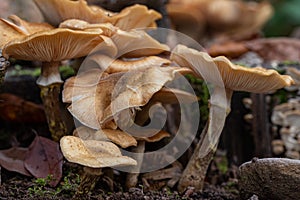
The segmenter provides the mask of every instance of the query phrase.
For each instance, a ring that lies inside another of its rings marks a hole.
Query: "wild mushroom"
[[[49,25],[42,23],[30,23],[25,21],[14,15],[10,15],[12,16],[9,16],[9,19],[13,21],[13,22],[8,21],[8,20],[1,18],[0,21],[0,34],[1,38],[0,45],[0,85],[2,84],[5,75],[6,69],[9,65],[9,61],[2,54],[2,50],[5,44],[14,39],[22,37],[32,33],[44,30],[49,30],[53,28]]]
[[[127,7],[119,13],[114,13],[107,11],[100,7],[96,6],[89,6],[85,0],[72,1],[68,0],[34,0],[34,1],[48,22],[53,25],[56,26],[63,21],[69,19],[80,19],[86,21],[90,23],[111,23],[116,26],[124,30],[130,30],[136,28],[141,28],[152,27],[155,23],[156,20],[161,18],[161,15],[157,12],[153,10],[149,10],[146,6],[140,5],[135,5]],[[69,12],[70,9],[73,12]]]
[[[46,31],[42,31],[20,38],[15,39],[8,43],[3,48],[3,55],[6,57],[11,57],[22,60],[33,60],[42,62],[42,72],[36,83],[41,87],[41,97],[43,101],[50,131],[54,140],[57,141],[66,133],[66,127],[60,114],[59,101],[60,86],[62,82],[59,71],[60,61],[85,56],[91,52],[99,43],[108,41],[101,36],[102,29],[92,29],[84,31],[61,28],[57,28]]]
[[[204,79],[208,83],[213,84],[213,92],[211,93],[209,118],[206,127],[203,131],[199,142],[187,166],[184,171],[178,186],[179,190],[182,191],[189,186],[193,186],[197,189],[202,189],[206,171],[216,149],[219,137],[221,132],[227,115],[230,111],[230,102],[233,90],[260,93],[272,91],[293,84],[293,81],[291,77],[286,75],[281,75],[274,70],[267,70],[259,67],[253,68],[248,68],[232,64],[226,57],[220,57],[212,58],[206,53],[197,51],[186,47],[182,45],[178,45],[172,52],[170,58],[181,66],[190,68],[196,73],[198,78]]]
[[[132,58],[136,58],[146,56],[151,56],[159,54],[169,50],[168,46],[159,42],[153,38],[146,32],[142,30],[136,30],[124,31],[117,27],[116,27],[109,23],[92,24],[82,20],[74,19],[70,19],[72,20],[67,20],[61,23],[59,27],[62,28],[67,28],[75,30],[85,30],[87,31],[91,29],[98,28],[103,29],[103,35],[107,36],[114,43],[109,45],[115,45],[117,52],[112,51],[115,49],[109,50],[113,53],[104,55],[110,55],[112,60],[105,59],[106,63],[102,60],[101,64],[106,64],[107,66],[116,58],[123,57]],[[97,51],[101,50],[101,52],[107,48],[108,43],[104,43],[98,45],[96,49],[94,50],[95,58],[90,56],[92,60],[93,59],[100,60],[96,57],[103,55]]]
[[[146,105],[153,95],[161,89],[165,83],[174,79],[177,72],[186,73],[191,71],[184,68],[172,67],[167,67],[149,66],[148,68],[141,70],[133,70],[125,74],[123,73],[115,73],[101,77],[103,73],[100,69],[95,69],[89,70],[67,80],[64,86],[63,95],[63,101],[71,104],[68,108],[71,114],[83,124],[89,127],[97,130],[104,127],[113,119],[117,120],[121,112],[128,114],[128,109],[133,112],[131,117],[127,116],[126,120],[131,120],[139,106]]]
[[[169,65],[171,62],[167,59],[162,58],[157,56],[151,56],[138,58],[128,59],[117,59],[115,60],[108,56],[100,54],[96,54],[96,55],[89,56],[86,64],[88,65],[88,62],[93,62],[98,66],[105,72],[111,74],[109,73],[127,72],[131,70],[134,70],[147,68],[150,66],[160,66]]]
[[[60,144],[62,152],[65,158],[70,162],[76,163],[81,165],[86,166],[84,175],[82,177],[79,187],[76,192],[75,196],[80,196],[87,193],[93,189],[97,181],[100,177],[101,173],[101,168],[107,167],[126,166],[137,165],[136,161],[131,158],[126,156],[122,156],[120,149],[115,145],[111,142],[94,140],[82,140],[81,138],[73,136],[65,136],[60,139]]]

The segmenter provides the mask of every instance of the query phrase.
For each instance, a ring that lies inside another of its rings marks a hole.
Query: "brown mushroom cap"
[[[67,28],[75,30],[84,30],[88,31],[96,28],[102,29],[103,33],[101,35],[105,36],[111,39],[117,49],[118,53],[114,54],[105,54],[117,58],[121,56],[137,58],[137,57],[150,56],[159,54],[165,51],[169,51],[170,50],[168,46],[159,42],[153,38],[143,30],[136,30],[124,31],[113,25],[109,23],[101,23],[91,24],[85,21],[80,20],[76,19],[70,19],[72,20],[67,20],[61,23],[60,26],[62,28]],[[107,48],[108,42],[97,45],[97,49],[102,50]]]
[[[260,93],[268,92],[288,86],[294,83],[293,79],[289,76],[285,75],[280,75],[277,71],[265,69],[260,67],[252,68],[248,68],[231,63],[226,57],[220,56],[215,58],[211,58],[208,54],[204,52],[200,52],[182,45],[178,45],[172,52],[170,59],[182,66],[191,68],[194,72],[198,74],[199,78],[205,78],[207,82],[215,83],[219,84],[216,77],[220,76],[212,69],[215,65],[219,72],[224,83],[225,88],[233,90]]]
[[[63,93],[63,102],[73,103],[68,108],[71,114],[83,124],[94,129],[99,129],[109,122],[113,119],[112,109],[112,105],[117,106],[114,111],[116,115],[123,110],[128,109],[133,109],[132,112],[136,108],[145,105],[151,98],[151,97],[163,87],[165,83],[174,79],[176,74],[181,72],[185,73],[190,71],[185,68],[171,67],[153,67],[141,70],[134,70],[129,72],[123,77],[124,73],[114,73],[101,78],[101,73],[104,73],[99,69],[94,69],[83,73],[69,79],[65,82]],[[111,97],[114,90],[116,95],[117,96]]]
[[[135,28],[140,28],[151,27],[156,20],[161,18],[161,15],[157,12],[153,10],[149,10],[146,6],[140,5],[135,5],[128,7],[124,9],[119,13],[113,13],[105,10],[97,6],[89,6],[85,0],[72,1],[68,0],[34,0],[34,1],[41,11],[48,22],[49,21],[52,25],[57,26],[61,22],[68,19],[79,19],[84,20],[90,23],[102,23],[109,22],[119,27],[123,30],[129,30]]]
[[[21,38],[26,35],[41,31],[44,31],[53,29],[53,27],[47,24],[41,23],[31,23],[21,19],[15,15],[8,16],[10,17],[8,18],[12,20],[12,22],[2,18],[0,18],[0,37],[1,35],[0,48],[2,49],[4,45],[14,39]]]
[[[96,130],[88,128],[88,127],[81,126],[74,130],[73,135],[78,137],[84,140],[91,140],[106,141],[110,141],[122,147],[122,148],[126,148],[130,146],[137,146],[137,142],[135,138],[125,132],[121,131],[122,130],[104,129]]]
[[[172,136],[167,132],[162,130],[158,132],[154,135],[150,137],[139,137],[135,138],[138,140],[142,140],[148,142],[157,142],[163,139],[164,138]]]
[[[62,152],[64,156],[68,161],[80,164],[86,166],[94,168],[112,167],[117,166],[124,166],[137,165],[137,162],[131,158],[126,156],[122,156],[121,152],[117,146],[110,142],[93,140],[83,140],[77,137],[73,136],[63,136],[60,141],[60,145]]]
[[[98,44],[106,41],[101,37],[102,29],[93,29],[93,31],[76,31],[68,29],[61,28],[57,28],[49,31],[44,31],[33,34],[29,36],[25,36],[14,40],[5,45],[3,49],[3,55],[13,57],[17,59],[26,60],[33,60],[47,62],[59,61],[74,58],[85,56],[91,52]]]
[[[167,59],[162,58],[157,56],[141,57],[143,58],[133,59],[112,59],[112,58],[102,54],[97,54],[90,56],[87,58],[90,62],[94,62],[104,71],[108,73],[127,72],[131,70],[145,69],[146,68],[153,66],[159,66],[169,65],[171,62]]]

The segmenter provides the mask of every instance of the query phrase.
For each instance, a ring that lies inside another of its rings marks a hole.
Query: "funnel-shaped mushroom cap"
[[[10,56],[22,60],[33,60],[47,62],[59,61],[69,59],[81,57],[85,56],[91,52],[98,44],[107,41],[100,35],[103,31],[100,29],[93,29],[89,31],[78,31],[67,29],[62,28],[58,28],[48,31],[44,31],[33,34],[29,36],[16,39],[10,42],[4,46],[3,51],[3,56]]]
[[[0,48],[2,49],[4,45],[14,39],[21,38],[26,35],[41,31],[44,31],[53,29],[53,27],[47,24],[43,23],[31,23],[21,19],[15,15],[11,15],[9,18],[13,21],[12,22],[2,18],[0,18],[0,34],[1,38],[0,43]]]
[[[72,103],[68,108],[69,112],[77,119],[83,124],[91,128],[96,129],[100,129],[100,119],[102,118],[104,110],[110,106],[111,100],[111,94],[114,89],[115,85],[123,74],[124,73],[117,73],[101,78],[102,71],[99,69],[94,69],[86,72],[71,78],[67,80],[64,86],[63,95],[63,101]]]
[[[225,88],[233,90],[250,92],[257,93],[261,93],[273,91],[284,87],[289,86],[294,83],[293,79],[289,76],[285,75],[280,75],[277,71],[273,70],[268,70],[260,67],[252,68],[243,67],[232,63],[225,57],[221,56],[215,58],[211,58],[208,54],[204,52],[200,52],[182,45],[178,45],[172,52],[171,56],[171,60],[177,63],[182,66],[191,68],[200,78],[204,79],[210,83],[219,84],[217,78],[219,75],[214,73],[212,68],[216,66],[218,70],[214,72],[219,72],[221,76],[224,83]]]
[[[165,84],[175,79],[178,69],[177,67],[150,67],[143,70],[133,70],[128,72],[121,77],[118,82],[115,86],[112,94],[111,105],[104,112],[101,121],[103,123],[110,120],[114,117],[118,117],[118,113],[125,110],[130,109],[133,114],[135,113],[135,109],[145,105],[149,102],[152,96],[157,92],[162,89]]]
[[[157,19],[161,19],[161,15],[157,12],[153,10],[149,10],[146,6],[140,5],[136,5],[128,7],[124,9],[119,13],[113,13],[96,6],[89,6],[85,0],[72,1],[68,0],[34,0],[34,1],[41,11],[47,21],[56,26],[61,22],[68,19],[79,19],[84,20],[90,23],[102,23],[109,22],[119,27],[123,30],[129,30],[135,28],[140,28],[151,27]]]
[[[143,30],[136,30],[124,31],[113,25],[109,23],[101,23],[91,24],[85,21],[76,19],[71,19],[65,21],[60,24],[60,28],[67,28],[75,30],[85,30],[87,31],[100,28],[103,32],[101,35],[107,36],[112,40],[118,51],[117,55],[111,53],[111,56],[120,57],[120,56],[131,57],[135,57],[150,56],[159,54],[165,51],[169,51],[169,47],[166,45],[159,42],[153,38]],[[99,44],[97,47],[98,50],[106,49],[107,43]]]
[[[64,156],[68,161],[80,164],[86,166],[94,168],[112,167],[117,166],[124,166],[137,165],[137,162],[131,158],[126,156],[122,156],[120,149],[117,146],[110,142],[93,140],[83,140],[77,137],[73,136],[63,136],[60,141],[60,145],[62,152]]]
[[[133,70],[144,69],[152,66],[156,66],[160,67],[165,65],[169,65],[171,63],[170,60],[166,59],[156,56],[143,57],[138,59],[114,59],[105,55],[100,54],[97,54],[87,57],[88,61],[86,62],[93,62],[97,64],[102,70],[108,73],[127,72],[131,70]]]
[[[84,140],[89,140],[106,141],[110,141],[122,147],[122,148],[126,148],[132,146],[137,146],[137,142],[135,138],[125,132],[121,131],[122,130],[105,129],[101,129],[97,131],[84,126],[82,126],[78,128],[73,132],[73,135],[78,137]]]
[[[145,105],[151,98],[158,91],[169,81],[173,80],[177,72],[181,72],[186,73],[185,68],[169,67],[153,67],[141,70],[133,70],[125,74],[123,73],[114,73],[101,78],[102,71],[99,69],[93,69],[91,73],[88,71],[67,80],[64,86],[63,95],[63,102],[72,102],[68,109],[72,115],[76,118],[83,124],[94,129],[100,129],[101,126],[113,119],[113,114],[116,114],[125,109],[134,108]],[[99,74],[98,79],[96,74]]]

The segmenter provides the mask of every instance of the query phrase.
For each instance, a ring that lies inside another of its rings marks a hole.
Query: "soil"
[[[102,200],[100,199],[115,200],[127,200],[131,199],[142,200],[150,200],[159,199],[163,200],[176,199],[191,199],[208,200],[212,199],[217,200],[235,200],[239,199],[236,181],[229,181],[220,185],[215,185],[206,183],[203,192],[194,191],[193,188],[188,188],[183,194],[179,194],[175,189],[175,191],[166,187],[159,190],[151,191],[146,189],[141,185],[135,188],[131,188],[125,191],[120,180],[124,178],[122,174],[118,174],[112,185],[108,177],[103,177],[96,185],[94,190],[88,194],[79,198],[81,199]],[[77,165],[73,165],[69,163],[64,163],[64,177],[61,182],[56,188],[52,188],[42,181],[43,179],[37,179],[21,175],[17,173],[8,171],[2,168],[1,175],[2,181],[0,187],[0,200],[9,200],[22,199],[27,200],[31,199],[40,200],[72,199],[78,185],[76,182],[79,176],[80,170]]]

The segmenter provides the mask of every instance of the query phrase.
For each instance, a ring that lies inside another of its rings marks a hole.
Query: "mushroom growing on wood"
[[[22,60],[42,61],[42,72],[36,83],[41,87],[41,97],[43,101],[50,131],[54,140],[57,141],[66,133],[66,127],[64,121],[62,120],[59,105],[59,94],[62,81],[60,76],[59,69],[60,61],[85,56],[91,52],[99,43],[108,41],[101,36],[102,29],[90,29],[85,31],[62,28],[57,28],[46,31],[42,31],[15,39],[6,44],[3,48],[3,55],[6,57],[11,57]]]
[[[120,149],[116,145],[111,142],[106,141],[90,140],[82,140],[81,138],[74,136],[65,136],[61,138],[60,143],[61,149],[64,156],[68,161],[79,164],[85,166],[84,171],[84,175],[82,176],[80,185],[76,192],[75,196],[80,196],[87,193],[92,190],[96,183],[102,173],[100,168],[109,167],[122,166],[126,166],[137,165],[136,161],[129,157],[122,155]]]
[[[211,58],[207,53],[194,50],[182,45],[179,45],[173,49],[170,59],[183,67],[188,67],[194,71],[198,78],[204,79],[208,83],[213,84],[213,91],[210,100],[210,110],[208,122],[201,135],[201,138],[187,166],[184,171],[178,186],[179,190],[182,191],[189,186],[193,186],[197,189],[202,190],[205,174],[209,164],[216,150],[217,144],[227,115],[230,111],[230,102],[232,94],[234,90],[251,92],[256,93],[263,93],[272,91],[293,84],[293,81],[291,77],[286,75],[281,75],[274,70],[267,70],[260,67],[252,68],[247,68],[233,64],[225,57],[219,56],[221,57]]]

